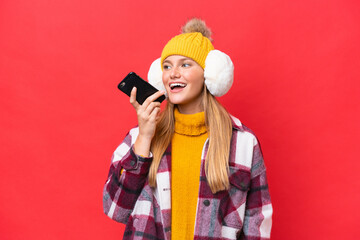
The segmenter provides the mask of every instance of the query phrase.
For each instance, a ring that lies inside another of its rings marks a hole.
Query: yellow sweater
[[[187,114],[182,114],[175,108],[174,114],[175,118],[175,132],[172,141],[171,179],[172,219],[171,231],[172,239],[179,240],[183,240],[193,239],[194,233],[194,228],[198,194],[199,190],[200,175],[201,157],[203,146],[208,136],[205,125],[205,119],[204,112],[186,115]]]

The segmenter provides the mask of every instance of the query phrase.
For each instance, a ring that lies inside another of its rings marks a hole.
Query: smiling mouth
[[[173,90],[176,88],[182,88],[186,87],[186,84],[182,83],[173,83],[171,84],[170,85],[170,89]]]

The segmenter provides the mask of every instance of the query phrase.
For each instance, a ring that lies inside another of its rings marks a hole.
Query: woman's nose
[[[171,71],[171,78],[178,78],[180,75],[180,73],[177,67],[173,67]]]

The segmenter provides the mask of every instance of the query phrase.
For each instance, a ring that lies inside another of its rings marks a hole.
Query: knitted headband
[[[206,26],[204,22],[198,19],[191,19],[183,28],[183,33],[172,38],[165,46],[162,52],[161,57],[155,60],[150,67],[148,74],[148,79],[150,83],[158,89],[166,92],[162,80],[162,63],[168,56],[175,55],[180,55],[191,58],[201,66],[204,70],[205,85],[211,94],[215,96],[221,96],[228,92],[233,82],[234,66],[229,56],[217,50],[215,50],[209,38],[211,33],[209,29]]]

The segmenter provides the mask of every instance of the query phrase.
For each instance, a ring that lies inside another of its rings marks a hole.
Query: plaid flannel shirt
[[[238,239],[259,240],[270,239],[270,234],[272,223],[272,206],[268,189],[265,167],[260,147],[254,134],[233,116],[233,132],[229,162],[229,171],[230,189],[213,194],[207,183],[204,167],[204,161],[208,147],[208,139],[205,143],[202,154],[199,192],[194,230],[194,239],[198,240],[213,239]],[[152,158],[144,158],[135,154],[132,147],[138,134],[138,128],[133,128],[114,152],[108,178],[104,186],[103,199],[104,212],[112,219],[125,224],[126,226],[123,239],[171,239],[171,143],[165,152],[160,163],[156,178],[158,187],[150,188],[147,177]]]

